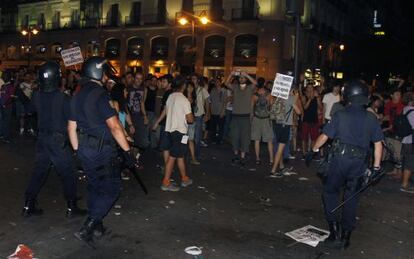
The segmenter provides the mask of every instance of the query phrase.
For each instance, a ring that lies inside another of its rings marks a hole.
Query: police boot
[[[328,222],[329,226],[330,235],[328,237],[325,241],[327,246],[332,248],[336,248],[340,247],[341,243],[341,233],[340,224],[337,222]]]
[[[98,221],[95,228],[93,232],[93,234],[95,238],[100,239],[107,233],[107,228],[105,228],[102,221]]]
[[[77,205],[77,204],[76,200],[71,200],[67,202],[67,208],[66,215],[69,219],[70,218],[78,216],[84,216],[87,214],[87,210],[85,209],[80,209]]]
[[[34,199],[27,199],[25,202],[24,209],[23,207],[22,214],[23,216],[28,217],[33,215],[36,216],[41,215],[43,214],[43,210],[39,208],[36,208],[37,201]]]
[[[347,249],[350,245],[350,238],[352,231],[347,230],[343,230],[345,231],[342,231],[341,243],[341,247],[343,250]]]
[[[87,244],[94,249],[95,249],[93,238],[93,233],[98,223],[98,221],[89,217],[88,217],[81,228],[78,232],[74,233],[74,236],[78,239],[85,242]]]

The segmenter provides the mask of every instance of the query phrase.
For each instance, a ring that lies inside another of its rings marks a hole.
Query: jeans
[[[230,128],[232,117],[232,111],[226,109],[225,114],[225,118],[223,134],[223,138],[228,138],[230,135]]]
[[[225,117],[221,118],[220,115],[213,115],[211,116],[210,125],[211,130],[210,135],[212,140],[218,143],[222,141],[223,139],[223,135],[224,129]]]
[[[196,116],[195,119],[195,134],[194,138],[195,146],[195,155],[198,160],[200,156],[201,143],[203,132],[203,120],[204,116],[203,115],[201,116]]]
[[[2,107],[0,109],[0,137],[1,135],[3,136],[5,140],[10,140],[10,134],[11,120],[12,112],[12,108],[11,106],[6,108]]]

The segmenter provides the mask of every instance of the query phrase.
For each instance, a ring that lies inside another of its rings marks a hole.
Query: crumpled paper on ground
[[[32,250],[27,246],[23,244],[19,244],[16,249],[14,253],[8,256],[7,259],[34,259],[34,255]]]

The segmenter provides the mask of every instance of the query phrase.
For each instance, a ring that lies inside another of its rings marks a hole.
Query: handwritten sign
[[[85,62],[84,61],[81,51],[80,47],[73,47],[75,48],[66,49],[61,51],[60,53],[66,67],[78,64]]]
[[[272,96],[279,97],[287,100],[288,99],[290,90],[292,86],[293,80],[294,78],[291,76],[286,75],[278,73],[277,72],[276,76],[272,90]]]

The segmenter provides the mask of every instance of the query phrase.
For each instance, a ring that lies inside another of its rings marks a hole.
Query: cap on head
[[[348,81],[344,86],[343,92],[344,100],[348,103],[350,103],[360,105],[364,105],[368,104],[369,100],[368,95],[369,97],[369,90],[367,85],[363,82],[360,80],[356,79],[354,80]]]
[[[61,72],[60,67],[56,62],[52,61],[47,61],[40,66],[38,72],[38,77],[40,88],[41,91],[46,92],[52,92],[58,89],[61,79]]]

